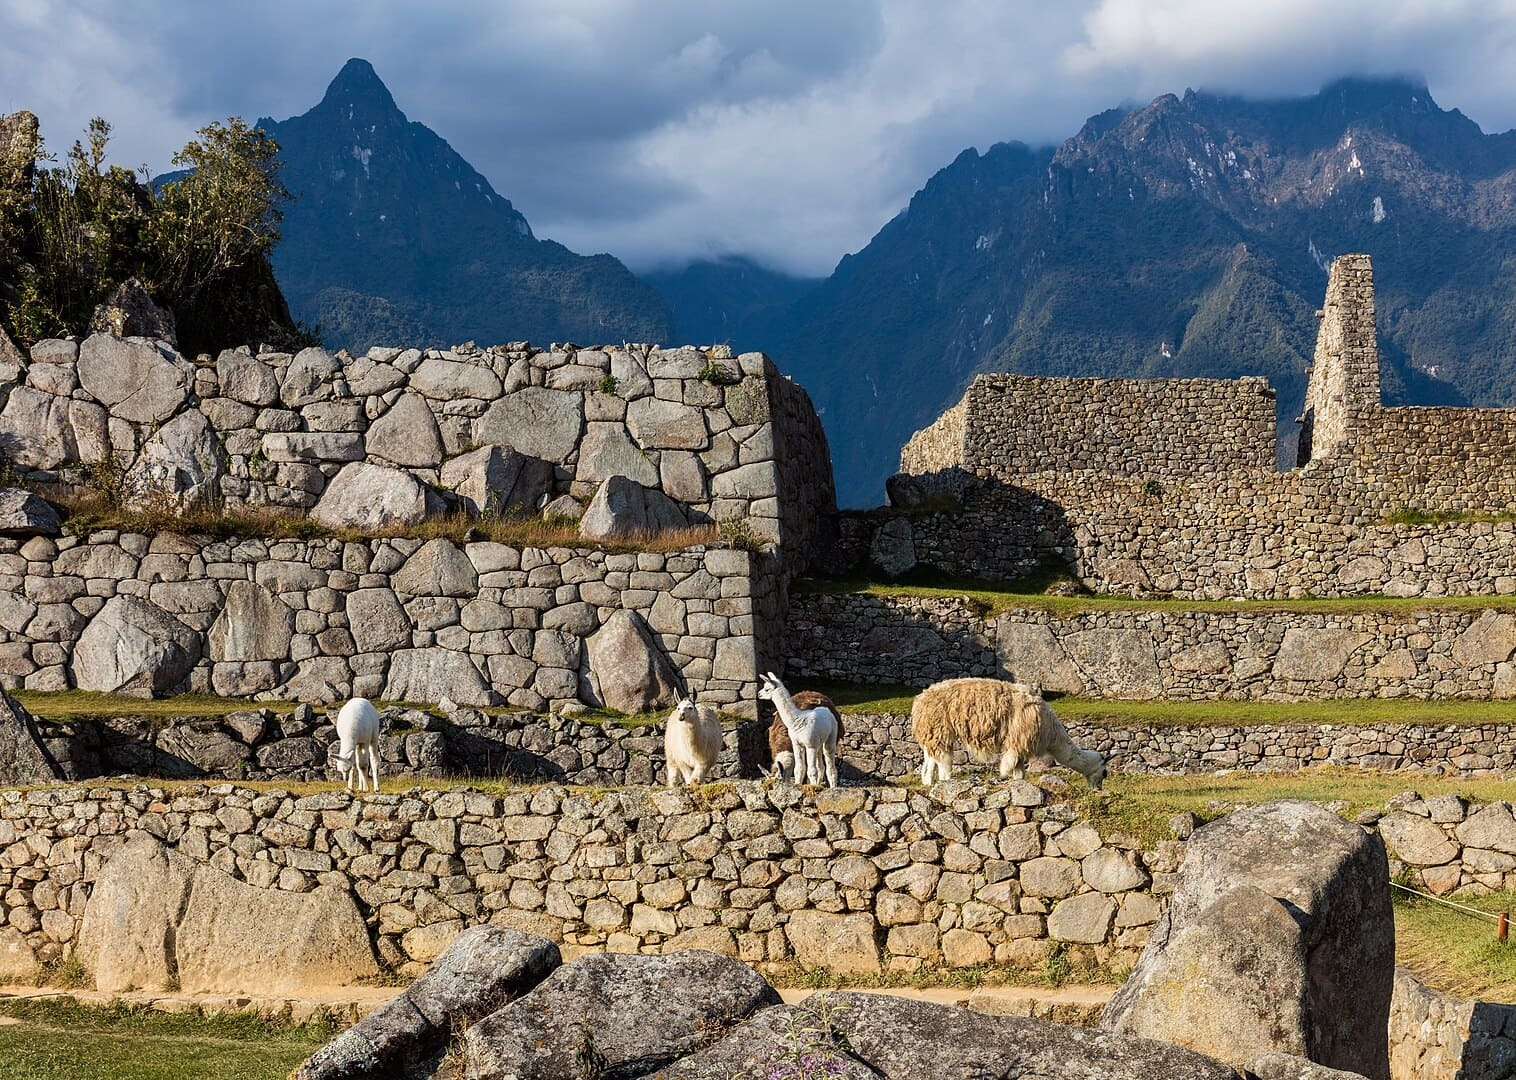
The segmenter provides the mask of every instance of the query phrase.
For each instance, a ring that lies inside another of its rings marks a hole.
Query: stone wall
[[[1516,889],[1516,825],[1510,803],[1473,804],[1457,794],[1422,798],[1412,791],[1390,800],[1384,813],[1370,815],[1391,851],[1391,877],[1404,876],[1407,884],[1440,895],[1489,892]],[[1489,924],[1493,938],[1494,921]]]
[[[1065,565],[1095,592],[1204,598],[1389,593],[1393,595],[1479,594],[1516,588],[1510,522],[1443,522],[1406,534],[1391,519],[1465,515],[1499,518],[1516,512],[1516,410],[1385,407],[1380,403],[1371,270],[1366,256],[1351,255],[1334,263],[1307,400],[1301,469],[1275,473],[1272,393],[1263,380],[1080,380],[991,375],[977,377],[960,405],[906,446],[894,491],[954,489],[964,512],[862,521],[849,549],[833,554],[834,569],[863,560],[886,527],[897,550],[902,526],[915,563],[969,576],[1012,581],[1048,560]]]
[[[941,679],[964,676],[1002,676],[1039,684],[1047,690],[1100,698],[1282,700],[1333,698],[1516,698],[1516,613],[1455,606],[1337,614],[1251,609],[1095,606],[1067,615],[1026,607],[987,617],[969,599],[893,597],[805,592],[793,595],[787,629],[787,670],[796,678],[924,686]]]
[[[1066,722],[1074,742],[1104,754],[1114,774],[1206,774],[1225,770],[1286,771],[1326,764],[1421,775],[1500,776],[1516,766],[1516,727],[1506,724],[1453,725],[1401,724],[1138,725],[1103,722],[1098,718]],[[393,706],[382,709],[381,771],[389,788],[401,777],[484,777],[608,787],[665,782],[662,727],[634,726],[566,716],[459,708],[444,716]],[[128,717],[43,724],[47,749],[70,781],[124,775],[154,778],[301,781],[335,778],[327,760],[336,740],[332,717],[303,706],[290,713],[246,709],[221,718],[186,718],[167,723]],[[839,775],[845,785],[892,783],[918,775],[921,757],[906,715],[849,713],[839,751]],[[766,722],[728,718],[713,779],[762,777],[770,770]],[[960,749],[953,758],[964,775],[990,775]]]
[[[690,791],[636,788],[601,794],[552,786],[495,794],[469,789],[421,790],[354,797],[339,791],[302,796],[226,785],[175,789],[82,787],[0,791],[0,981],[36,975],[36,964],[67,958],[102,866],[129,830],[144,830],[181,854],[258,888],[305,892],[323,884],[352,892],[382,958],[394,967],[431,961],[463,927],[487,921],[544,934],[570,947],[652,952],[702,946],[759,964],[792,961],[842,974],[996,965],[1040,968],[1057,948],[1119,968],[1133,964],[1172,889],[1185,844],[1173,839],[1145,848],[1123,833],[1106,836],[1024,781],[987,788],[954,781],[924,793],[895,788],[815,790],[738,781]],[[1498,848],[1460,847],[1462,868],[1476,884],[1516,879],[1483,868],[1489,854],[1516,849],[1516,827],[1507,804],[1460,808],[1461,824],[1433,825],[1444,803],[1407,796],[1378,823],[1394,858],[1408,857],[1402,815]]]
[[[131,497],[222,499],[229,506],[317,508],[340,472],[363,477],[363,487],[389,486],[396,501],[447,497],[479,463],[469,456],[499,445],[545,465],[543,483],[532,485],[525,509],[562,494],[584,501],[611,475],[623,475],[667,494],[699,520],[749,519],[756,530],[800,553],[806,551],[814,516],[834,506],[824,435],[803,390],[783,377],[763,354],[730,355],[730,350],[639,346],[537,349],[523,342],[482,349],[471,344],[448,350],[377,348],[358,358],[310,347],[295,355],[239,349],[190,362],[161,341],[94,335],[82,342],[49,339],[32,347],[29,364],[0,381],[0,444],[9,460],[39,481],[65,478],[79,467],[112,461]],[[386,470],[361,474],[359,462]]]
[[[142,696],[185,689],[231,696],[261,696],[332,702],[354,694],[385,699],[541,708],[601,700],[600,673],[589,661],[589,642],[615,612],[633,612],[689,691],[705,701],[748,713],[756,709],[756,672],[775,659],[766,651],[776,632],[755,627],[760,608],[772,619],[778,578],[769,555],[698,546],[674,553],[613,553],[587,548],[518,549],[487,541],[457,545],[446,539],[238,541],[101,532],[89,536],[0,541],[0,681],[13,688],[124,691]]]
[[[1516,1074],[1516,1006],[1453,998],[1429,989],[1407,972],[1397,968],[1390,1017],[1390,1080],[1425,1080],[1432,1077],[1455,1077],[1459,1080],[1504,1080]]]
[[[464,926],[488,921],[545,934],[569,946],[651,952],[701,946],[757,963],[792,961],[845,973],[1001,964],[1039,968],[1059,945],[1118,967],[1129,966],[1146,940],[1183,851],[1173,840],[1146,851],[1119,835],[1106,839],[1029,783],[987,788],[945,784],[929,795],[891,788],[815,790],[741,782],[687,791],[632,788],[604,795],[551,787],[495,795],[464,789],[372,795],[357,800],[337,791],[302,797],[225,785],[177,790],[77,788],[0,793],[0,975],[68,955],[99,869],[128,830],[144,829],[180,853],[261,888],[302,892],[324,884],[351,890],[370,926],[380,956],[395,967],[432,960]]]

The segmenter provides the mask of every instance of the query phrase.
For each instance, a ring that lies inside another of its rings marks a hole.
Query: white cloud
[[[656,0],[436,0],[424,6],[396,0],[273,0],[208,5],[199,0],[0,0],[0,110],[33,109],[54,149],[65,148],[97,113],[113,121],[118,160],[160,169],[196,127],[229,115],[286,117],[308,109],[349,55],[370,59],[406,113],[444,136],[530,218],[536,232],[582,251],[611,251],[638,266],[708,254],[747,253],[794,272],[824,273],[847,251],[857,250],[962,148],[1013,139],[1044,145],[1070,136],[1091,113],[1191,87],[1269,96],[1309,93],[1342,74],[1420,73],[1441,105],[1460,108],[1492,132],[1516,124],[1516,0],[1080,0],[1064,5],[996,0]]]

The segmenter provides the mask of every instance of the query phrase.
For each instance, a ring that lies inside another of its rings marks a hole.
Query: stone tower
[[[1381,405],[1379,363],[1371,260],[1368,255],[1355,253],[1339,256],[1332,264],[1304,406],[1297,461],[1299,465],[1335,454],[1339,448],[1351,442]]]

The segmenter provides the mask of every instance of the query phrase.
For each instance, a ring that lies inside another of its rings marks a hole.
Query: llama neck
[[[787,729],[793,730],[799,712],[791,696],[786,689],[781,686],[776,686],[771,700]]]

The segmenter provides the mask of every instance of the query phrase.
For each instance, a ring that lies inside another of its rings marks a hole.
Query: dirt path
[[[403,992],[401,986],[312,988],[299,996],[261,997],[238,995],[134,991],[111,994],[88,990],[27,986],[0,986],[0,998],[70,998],[84,1004],[104,1006],[121,1001],[171,1012],[199,1009],[206,1012],[250,1011],[269,1016],[286,1017],[295,1024],[324,1012],[341,1022],[354,1022]],[[999,986],[973,989],[947,987],[860,989],[867,992],[959,1006],[993,1014],[1037,1016],[1076,1024],[1096,1015],[1116,988],[1107,986],[1068,986],[1059,988]],[[801,1001],[818,991],[806,988],[780,988],[780,995],[787,1004]]]

